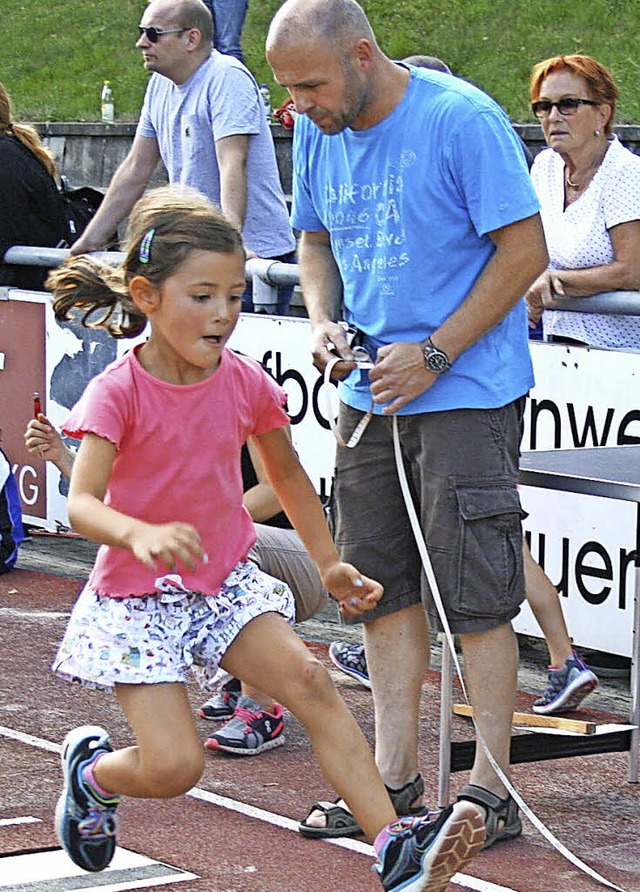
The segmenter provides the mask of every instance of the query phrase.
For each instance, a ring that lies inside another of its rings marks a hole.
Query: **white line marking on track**
[[[19,742],[52,752],[60,754],[61,750],[61,745],[12,729],[6,727],[0,726],[0,735]]]
[[[42,611],[27,610],[16,608],[0,608],[0,616],[12,618],[15,617],[23,619],[68,619],[70,616],[70,612]]]
[[[264,822],[283,829],[297,833],[297,821],[237,800],[231,799],[194,786],[186,795]],[[475,892],[519,892],[511,887],[499,886],[488,881],[464,874],[455,874],[451,882],[465,889],[469,889]],[[61,745],[15,730],[0,726],[0,735],[47,751],[60,753]],[[374,851],[371,845],[356,840],[346,839],[328,839],[322,841],[373,858]]]
[[[45,889],[49,892],[94,892],[98,889],[102,892],[118,892],[197,879],[197,875],[149,858],[118,846],[110,866],[98,875],[89,874],[73,864],[62,849],[3,857],[0,888],[9,892],[15,889],[31,888],[40,892]]]
[[[41,819],[30,816],[23,816],[25,817],[8,818],[4,819],[0,819],[0,827],[20,825],[36,823],[40,823],[43,821]]]
[[[232,799],[195,787],[190,790],[186,795],[267,823],[290,831],[297,832],[298,821],[261,809],[255,806]],[[463,874],[456,874],[450,882],[475,892],[517,892],[512,888],[497,885],[481,879]],[[372,858],[376,856],[372,845],[360,841],[345,838],[339,839],[326,839],[322,841]]]

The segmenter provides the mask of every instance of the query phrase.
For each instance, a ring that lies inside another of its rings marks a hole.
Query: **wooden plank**
[[[553,728],[583,734],[595,734],[597,724],[593,722],[570,719],[556,716],[514,712],[512,723],[519,726]],[[473,716],[473,708],[465,704],[454,704],[453,709],[453,714],[469,717]]]

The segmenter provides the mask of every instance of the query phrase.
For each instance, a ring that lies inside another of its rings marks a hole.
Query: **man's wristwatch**
[[[446,353],[434,345],[430,337],[421,343],[421,346],[424,358],[426,368],[431,372],[437,374],[441,374],[450,369],[451,363]]]

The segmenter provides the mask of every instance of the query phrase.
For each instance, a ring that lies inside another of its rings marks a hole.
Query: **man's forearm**
[[[235,176],[226,175],[222,177],[221,184],[220,205],[224,216],[234,224],[242,232],[245,223],[247,203],[247,188],[246,169],[243,176]]]
[[[95,216],[79,241],[84,246],[84,250],[95,250],[103,247],[115,231],[122,220],[127,217],[133,206],[144,191],[147,182],[141,182],[127,170],[119,169],[114,176],[103,201]]]
[[[244,133],[219,139],[215,143],[215,147],[219,170],[220,180],[220,207],[224,215],[242,231],[245,223],[248,197],[248,174],[247,170],[249,151],[249,136]],[[252,246],[244,246],[250,249]]]
[[[467,298],[445,321],[434,334],[434,342],[453,360],[504,319],[526,292],[532,283],[546,268],[548,259],[542,228],[538,215],[508,226],[496,233],[496,251],[475,283]]]
[[[148,138],[136,137],[130,153],[117,169],[98,211],[84,233],[72,247],[72,253],[77,254],[102,248],[115,231],[120,223],[127,217],[133,206],[143,193],[154,171],[159,159],[159,154],[156,142]]]
[[[341,317],[342,299],[342,281],[329,243],[320,239],[316,233],[303,233],[299,242],[298,251],[301,287],[310,320],[313,325],[328,321],[336,321]]]

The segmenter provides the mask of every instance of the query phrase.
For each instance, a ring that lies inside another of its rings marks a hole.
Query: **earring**
[[[598,129],[597,128],[594,132],[594,134],[597,138],[598,137],[601,135],[601,131]]]

